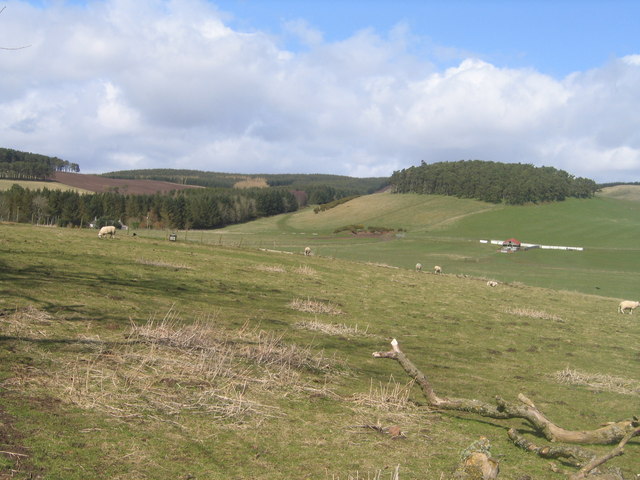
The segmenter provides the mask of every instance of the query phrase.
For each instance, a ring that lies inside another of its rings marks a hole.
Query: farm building
[[[514,252],[518,251],[521,247],[521,242],[514,238],[511,238],[504,241],[503,241],[502,245],[501,252],[508,253]]]

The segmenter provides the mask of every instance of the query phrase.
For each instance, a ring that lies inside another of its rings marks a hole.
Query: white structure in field
[[[582,247],[560,246],[543,245],[539,244],[525,243],[520,243],[521,248],[526,249],[534,248],[547,249],[559,250],[572,251],[582,251],[585,249]],[[505,241],[501,240],[480,240],[480,243],[498,245],[503,246]]]

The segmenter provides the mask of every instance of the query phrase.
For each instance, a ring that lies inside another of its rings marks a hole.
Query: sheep
[[[109,235],[111,239],[116,234],[116,230],[115,226],[104,226],[99,230],[98,237],[101,238],[108,235]]]
[[[436,265],[435,267],[434,265],[434,273],[437,274],[441,274],[442,272],[442,268],[440,266]]]
[[[632,314],[633,310],[636,308],[640,306],[640,302],[636,301],[621,301],[618,307],[618,312],[624,314],[627,309],[629,310],[629,314]]]
[[[306,256],[310,256],[311,254],[311,248],[307,246],[308,247],[305,247],[304,251],[304,255]]]
[[[419,272],[422,270],[422,265],[421,263],[417,263],[415,267],[416,271]]]
[[[491,287],[495,287],[499,284],[498,283],[497,281],[490,280],[487,282],[487,286]]]

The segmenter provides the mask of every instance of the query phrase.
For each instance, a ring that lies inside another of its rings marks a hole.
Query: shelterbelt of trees
[[[4,179],[25,180],[45,180],[50,177],[54,172],[59,171],[79,173],[80,169],[78,164],[69,162],[56,157],[52,157],[39,154],[25,152],[4,148],[0,148],[0,178]]]
[[[564,171],[551,167],[536,167],[530,164],[491,162],[493,161],[468,160],[470,161],[444,162],[427,164],[423,161],[420,165],[394,172],[391,178],[391,184],[395,193],[441,194],[463,198],[470,198],[493,203],[504,203],[515,205],[553,201],[561,201],[568,197],[589,198],[599,189],[595,181],[581,177],[577,178]]]
[[[289,190],[282,188],[254,189],[205,189],[185,190],[163,195],[127,195],[111,192],[107,193],[81,194],[77,192],[44,189],[30,190],[14,184],[10,189],[0,193],[0,220],[61,226],[116,225],[124,224],[134,228],[210,229],[248,221],[256,218],[298,210],[298,203],[295,197]]]

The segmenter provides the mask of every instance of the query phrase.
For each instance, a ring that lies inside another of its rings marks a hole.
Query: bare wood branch
[[[542,458],[547,459],[561,459],[565,462],[575,467],[580,468],[597,456],[593,453],[576,446],[564,446],[560,445],[552,446],[539,446],[528,440],[515,429],[512,428],[507,431],[509,437],[515,445],[525,450],[536,454]]]
[[[4,454],[12,456],[27,457],[28,457],[28,455],[15,452],[5,451],[0,451],[0,454]],[[0,12],[1,14],[1,9]]]
[[[617,456],[624,454],[624,447],[629,440],[635,436],[640,436],[640,427],[637,427],[626,435],[613,450],[606,454],[599,457],[594,458],[583,467],[576,473],[570,476],[568,480],[582,480],[589,477],[589,474],[596,468],[605,463],[609,460]]]
[[[400,349],[397,340],[391,341],[392,351],[386,352],[374,352],[373,357],[378,358],[385,358],[397,360],[408,375],[415,379],[429,403],[433,407],[445,410],[462,411],[477,414],[481,416],[498,419],[521,418],[527,421],[549,441],[579,444],[613,444],[619,442],[628,434],[640,425],[637,418],[611,423],[599,429],[584,431],[575,431],[567,430],[554,424],[541,412],[537,409],[532,401],[522,394],[519,395],[520,403],[510,403],[500,397],[496,397],[496,405],[473,399],[451,398],[438,396],[426,375],[415,366]]]

